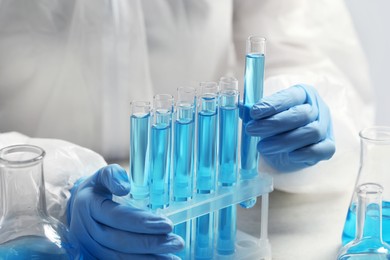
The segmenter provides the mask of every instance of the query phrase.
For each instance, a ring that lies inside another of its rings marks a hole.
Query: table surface
[[[351,196],[350,192],[335,193],[331,194],[294,194],[277,191],[273,191],[270,195],[268,232],[272,250],[272,259],[279,260],[297,259],[304,260],[327,260],[336,259],[338,251],[341,245],[341,236],[344,223]],[[257,204],[254,209],[242,209],[238,206],[238,226],[241,231],[255,236],[259,236],[259,229],[255,227],[260,224],[259,207],[260,203]]]

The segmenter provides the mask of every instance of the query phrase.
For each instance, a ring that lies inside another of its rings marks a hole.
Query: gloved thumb
[[[95,183],[94,188],[100,190],[105,191],[118,196],[124,196],[130,192],[130,184],[127,173],[123,168],[116,164],[112,164],[102,168],[95,173],[94,178]]]

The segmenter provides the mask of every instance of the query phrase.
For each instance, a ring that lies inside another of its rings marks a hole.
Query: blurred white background
[[[390,21],[390,17],[389,13],[390,9],[390,0],[346,0],[347,5],[350,10],[359,38],[360,38],[368,60],[372,82],[375,90],[377,112],[376,123],[382,125],[390,125],[390,87],[389,89],[390,68],[389,64],[390,60],[390,32],[389,27]]]

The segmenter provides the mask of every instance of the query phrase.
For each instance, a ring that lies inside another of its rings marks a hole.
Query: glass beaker
[[[390,127],[380,126],[372,126],[374,127],[365,128],[359,133],[361,146],[360,161],[360,165],[355,187],[357,187],[363,183],[377,183],[383,186],[382,213],[383,224],[382,222],[383,239],[386,243],[390,243]],[[349,206],[342,237],[343,246],[355,238],[356,226],[356,218],[357,194],[355,189]]]
[[[381,259],[385,260],[390,259],[390,246],[382,241],[382,195],[383,189],[381,185],[374,183],[365,183],[358,186],[355,192],[356,192],[358,198],[356,224],[357,227],[355,239],[344,246],[340,251],[337,260],[347,260],[358,259],[363,260],[365,259],[370,260]]]
[[[44,178],[43,171],[43,159],[45,155],[45,151],[38,147],[30,145],[15,145],[6,147],[0,150],[0,190],[1,194],[0,211],[1,215],[0,224],[0,259],[79,259],[81,258],[79,245],[77,241],[69,232],[66,226],[48,215],[46,207]]]

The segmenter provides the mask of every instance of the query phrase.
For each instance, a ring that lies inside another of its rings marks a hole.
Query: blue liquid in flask
[[[131,187],[131,194],[134,199],[140,199],[147,198],[149,194],[148,179],[148,171],[147,167],[148,159],[148,148],[150,120],[150,114],[147,114],[143,116],[137,116],[135,115],[131,116],[131,131],[130,138],[131,142],[130,149],[130,165]]]
[[[356,231],[356,204],[352,204],[349,209],[347,215],[342,236],[342,244],[344,245],[355,239]],[[386,201],[382,202],[382,235],[383,241],[384,241],[389,244],[390,244],[390,202],[384,202]]]
[[[83,259],[78,256],[69,254],[66,250],[66,248],[71,249],[71,244],[67,245],[63,243],[59,246],[54,243],[46,238],[41,237],[37,236],[28,236],[16,239],[5,243],[0,246],[0,259],[7,260],[27,260],[31,259],[48,260],[60,260]]]
[[[152,126],[151,143],[151,149],[150,172],[149,180],[150,196],[150,206],[152,209],[163,208],[167,207],[169,204],[169,179],[170,173],[171,139],[171,128],[170,119],[168,123],[159,123]],[[170,114],[165,115],[170,117]]]

